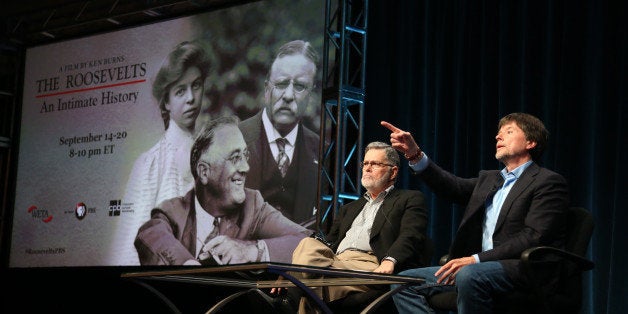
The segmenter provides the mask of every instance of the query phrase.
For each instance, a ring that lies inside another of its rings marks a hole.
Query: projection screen
[[[168,169],[156,169],[162,166],[189,168],[190,145],[199,129],[209,121],[224,116],[237,116],[241,121],[255,116],[264,108],[267,75],[277,49],[285,43],[295,40],[309,41],[319,56],[314,83],[308,87],[301,122],[313,134],[319,134],[321,102],[321,76],[324,23],[324,1],[308,0],[269,0],[255,2],[103,34],[28,48],[25,61],[15,201],[11,236],[10,267],[123,266],[140,265],[134,243],[140,226],[150,219],[151,210],[166,199],[182,197],[194,187],[194,179],[187,173],[169,186],[160,182],[176,175]],[[209,61],[206,79],[202,82],[201,107],[189,139],[185,135],[185,128],[173,123],[174,110],[170,112],[170,125],[167,130],[160,105],[153,92],[156,77],[166,57],[175,47],[184,42],[192,42],[204,48]],[[290,221],[311,230],[316,208],[299,205],[307,214],[284,214]],[[296,188],[300,184],[315,192],[318,178],[305,178],[301,168],[292,175],[300,179],[286,188]],[[132,180],[140,181],[139,191],[149,194],[154,204],[144,204],[129,191]],[[181,144],[186,148],[177,150],[174,156],[147,157],[150,153],[167,154],[174,148],[160,149],[162,141]],[[131,174],[142,166],[156,172],[147,183]],[[252,166],[245,181],[264,185],[264,171],[254,171]],[[271,259],[276,255],[270,250],[273,240],[261,244],[260,253]],[[249,163],[262,159],[262,151],[250,156]],[[275,205],[283,213],[293,209],[289,206]],[[317,167],[318,159],[313,157],[308,167]],[[286,88],[298,88],[294,80]],[[300,158],[299,151],[295,148],[293,158]],[[313,149],[319,151],[318,143]]]

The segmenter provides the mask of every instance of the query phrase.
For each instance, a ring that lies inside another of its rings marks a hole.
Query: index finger
[[[444,264],[446,265],[441,266],[435,273],[434,275],[438,277],[440,275],[446,271],[450,268],[448,265],[449,264]]]
[[[385,121],[381,121],[380,124],[388,129],[393,132],[398,132],[402,131],[402,130],[389,123]]]

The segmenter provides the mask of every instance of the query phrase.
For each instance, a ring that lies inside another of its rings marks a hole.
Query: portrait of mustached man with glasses
[[[301,40],[295,40],[282,45],[278,50],[270,67],[264,86],[264,103],[261,110],[255,115],[241,122],[239,126],[243,134],[251,156],[249,175],[245,187],[259,190],[266,200],[290,219],[308,227],[315,217],[317,202],[318,153],[320,139],[318,134],[304,126],[302,121],[310,104],[310,99],[316,84],[317,65],[319,61],[318,55],[309,42]]]

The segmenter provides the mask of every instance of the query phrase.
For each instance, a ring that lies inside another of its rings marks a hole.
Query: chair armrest
[[[441,266],[445,265],[448,262],[449,258],[449,254],[447,254],[443,255],[439,260],[439,263],[437,263]]]
[[[521,260],[525,267],[530,266],[532,263],[539,262],[558,261],[563,262],[565,261],[570,262],[576,266],[579,270],[584,271],[590,270],[594,268],[594,262],[575,254],[557,248],[545,246],[538,246],[540,247],[535,247],[525,250],[521,255]],[[560,258],[559,260],[551,259],[552,256]]]

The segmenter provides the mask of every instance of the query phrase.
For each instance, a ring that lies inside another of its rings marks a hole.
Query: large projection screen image
[[[259,1],[106,33],[26,49],[15,200],[11,236],[10,267],[134,266],[144,265],[213,265],[263,261],[290,262],[292,249],[315,229],[319,160],[324,17],[324,1],[315,0],[272,0]]]

